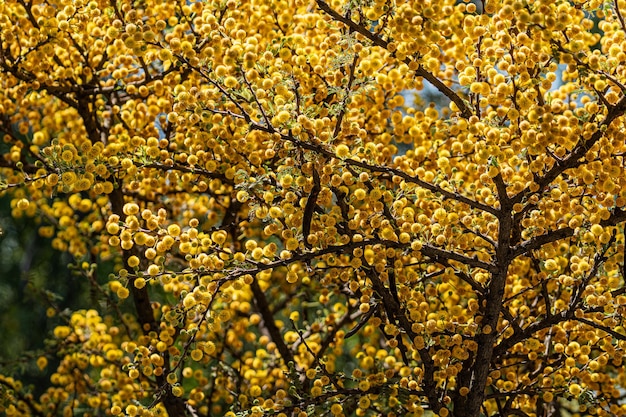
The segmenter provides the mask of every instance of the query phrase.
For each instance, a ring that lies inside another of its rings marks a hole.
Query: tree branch
[[[331,8],[329,4],[322,0],[316,0],[318,7],[334,19],[344,24],[354,31],[362,35],[372,42],[376,46],[378,46],[388,50],[389,43],[363,26],[340,14]],[[461,112],[461,117],[468,119],[472,114],[472,110],[469,108],[464,100],[435,76],[424,68],[419,63],[414,75],[423,77],[448,98],[455,103]],[[403,61],[407,64],[411,63],[411,59],[407,58]]]
[[[535,181],[538,185],[537,191],[531,191],[528,187],[511,198],[512,203],[518,203],[543,190],[567,169],[575,168],[581,164],[585,155],[591,147],[603,137],[606,130],[615,119],[623,115],[626,110],[626,96],[624,96],[614,105],[610,107],[607,115],[590,138],[586,140],[581,137],[579,143],[566,157],[561,159],[561,162],[553,165],[551,169],[547,172],[542,177],[538,177]]]

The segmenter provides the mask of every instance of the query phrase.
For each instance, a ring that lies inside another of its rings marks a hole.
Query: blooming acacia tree
[[[624,367],[626,292],[624,263],[626,67],[624,1],[486,1],[476,4],[451,1],[290,1],[142,2],[5,0],[0,6],[0,128],[3,132],[2,187],[13,196],[12,214],[32,217],[57,250],[69,252],[100,303],[85,302],[85,310],[63,312],[50,298],[50,350],[36,361],[41,368],[52,367],[49,385],[39,397],[27,392],[16,375],[0,375],[0,410],[9,415],[170,415],[380,415],[499,416],[626,415]],[[438,107],[419,100],[425,87],[447,104]]]

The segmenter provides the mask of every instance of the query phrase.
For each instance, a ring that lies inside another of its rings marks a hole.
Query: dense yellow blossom
[[[476,417],[480,415],[626,415],[624,356],[626,345],[625,243],[626,199],[625,151],[626,73],[626,1],[574,0],[399,1],[387,0],[131,1],[6,0],[0,4],[0,131],[3,139],[0,188],[12,196],[11,214],[34,219],[55,249],[70,253],[101,302],[70,313],[51,310],[50,350],[30,359],[42,372],[54,366],[44,393],[36,399],[15,375],[0,375],[0,411],[8,416],[89,415],[137,416],[280,415],[384,415]]]

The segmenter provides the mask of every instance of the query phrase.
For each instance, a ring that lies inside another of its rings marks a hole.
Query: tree
[[[625,1],[483,1],[478,4],[451,1],[332,0],[173,2],[5,0],[0,6],[0,127],[3,133],[2,188],[12,197],[12,215],[33,221],[55,249],[72,255],[72,268],[92,290],[81,308],[67,312],[55,301],[53,287],[41,292],[52,324],[45,351],[33,363],[50,374],[48,386],[31,389],[6,369],[0,379],[0,411],[10,416],[47,416],[372,415],[505,416],[626,415],[624,355],[626,176],[624,172],[626,92]],[[413,93],[433,98],[439,105],[415,106],[404,99]]]

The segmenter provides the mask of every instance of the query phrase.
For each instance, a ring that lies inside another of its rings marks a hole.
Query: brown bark
[[[143,333],[147,335],[152,332],[157,332],[159,327],[155,317],[147,287],[144,287],[140,289],[135,287],[133,278],[128,282],[138,320],[142,328]],[[166,370],[160,375],[155,377],[161,397],[160,398],[170,417],[183,417],[187,415],[186,410],[186,406],[184,400],[173,395],[170,385],[166,380],[166,376],[169,372],[169,359],[167,351],[160,354],[164,355]],[[111,203],[112,213],[119,215],[120,219],[124,219],[123,206],[124,204],[122,190],[118,188],[113,191],[109,198]],[[124,251],[123,257],[125,265],[128,258],[133,255],[134,250]]]

